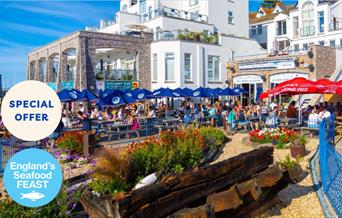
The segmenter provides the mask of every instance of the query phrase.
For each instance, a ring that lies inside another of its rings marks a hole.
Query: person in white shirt
[[[322,119],[330,118],[331,117],[331,113],[329,112],[325,106],[323,106],[323,110],[319,113],[319,115],[321,118]]]
[[[316,109],[314,108],[309,115],[308,120],[308,128],[312,128],[316,129],[319,128],[319,124],[322,119],[321,118],[319,114],[318,114]]]

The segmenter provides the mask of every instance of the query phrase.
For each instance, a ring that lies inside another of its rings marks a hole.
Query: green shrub
[[[127,185],[123,182],[115,178],[114,177],[111,181],[101,180],[96,179],[89,184],[90,188],[92,188],[93,191],[102,195],[109,195],[113,196],[120,192],[122,192],[126,191]]]
[[[208,127],[203,127],[199,129],[199,133],[204,139],[206,144],[212,149],[216,149],[219,147],[221,147],[226,140],[226,137],[222,131],[216,128]]]
[[[299,166],[299,158],[298,158],[294,160],[291,159],[289,155],[288,155],[282,160],[277,161],[277,164],[283,169],[290,169],[294,167]]]

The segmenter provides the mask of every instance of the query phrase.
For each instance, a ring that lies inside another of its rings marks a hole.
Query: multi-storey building
[[[288,51],[304,51],[308,50],[309,46],[313,44],[325,46],[338,47],[342,48],[342,0],[300,0],[294,5],[286,6],[279,2],[274,9],[266,9],[261,7],[254,13],[250,13],[250,37],[255,39],[265,48],[270,52],[274,53]]]
[[[151,75],[152,89],[156,89],[160,87],[168,87],[172,88],[181,87],[186,87],[195,88],[200,86],[207,87],[222,87],[226,86],[227,76],[225,72],[225,63],[237,56],[244,55],[264,53],[265,51],[256,41],[248,38],[248,0],[228,0],[224,1],[220,0],[186,0],[178,1],[156,0],[120,0],[120,11],[116,13],[115,21],[100,21],[99,28],[95,28],[87,27],[86,30],[96,31],[104,33],[133,35],[140,31],[153,32],[154,39],[151,45]],[[106,65],[97,69],[106,69],[104,75],[115,69],[116,65],[112,60],[107,58],[101,61],[101,65]],[[108,50],[108,54],[112,52]]]

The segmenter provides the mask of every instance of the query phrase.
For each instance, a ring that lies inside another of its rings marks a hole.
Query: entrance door
[[[249,104],[250,94],[250,88],[249,84],[242,84],[242,88],[248,92],[242,94],[242,106],[245,106]]]

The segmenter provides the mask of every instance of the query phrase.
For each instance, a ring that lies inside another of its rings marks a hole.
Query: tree
[[[280,3],[280,0],[263,0],[263,2],[261,4],[262,7],[267,8],[274,8],[279,1]]]

